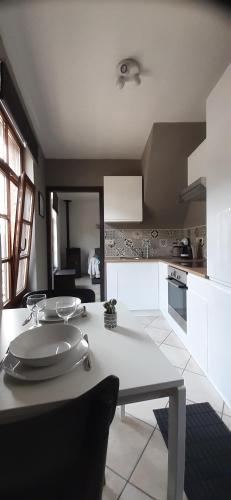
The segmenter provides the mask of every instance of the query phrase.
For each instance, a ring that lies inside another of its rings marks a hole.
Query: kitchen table
[[[60,377],[41,382],[31,383],[22,382],[5,375],[3,369],[0,374],[0,423],[7,420],[21,418],[22,415],[45,411],[53,405],[79,396],[89,390],[107,376],[113,374],[119,378],[120,382],[118,405],[123,405],[163,397],[169,397],[169,432],[168,455],[168,483],[167,500],[182,500],[184,479],[185,441],[185,411],[186,393],[183,379],[177,369],[173,367],[149,336],[144,332],[139,319],[129,312],[123,304],[118,304],[118,326],[111,331],[104,328],[104,319],[102,303],[87,303],[87,317],[72,318],[71,322],[81,328],[83,333],[88,335],[91,354],[92,369],[88,372],[84,371],[82,364],[78,365],[74,370]],[[22,323],[29,313],[27,309],[9,309],[0,312],[0,358],[2,358],[11,340],[23,331]]]

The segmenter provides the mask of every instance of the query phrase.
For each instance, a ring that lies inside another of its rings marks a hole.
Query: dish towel
[[[89,260],[88,273],[92,279],[92,277],[100,278],[99,261],[99,259],[95,257],[91,257]]]

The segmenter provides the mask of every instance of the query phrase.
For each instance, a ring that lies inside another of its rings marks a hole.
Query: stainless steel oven
[[[187,333],[187,272],[178,269],[168,265],[168,312],[184,331]]]

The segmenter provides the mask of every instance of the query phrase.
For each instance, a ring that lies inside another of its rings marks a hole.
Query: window
[[[23,147],[4,112],[0,108],[0,225],[1,247],[2,269],[2,300],[4,306],[13,304],[20,295],[25,289],[27,285],[29,265],[32,230],[34,203],[34,186],[23,170]]]

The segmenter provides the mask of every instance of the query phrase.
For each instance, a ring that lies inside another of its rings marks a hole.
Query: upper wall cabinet
[[[142,176],[104,176],[104,218],[105,222],[141,222],[143,218],[142,183]]]

